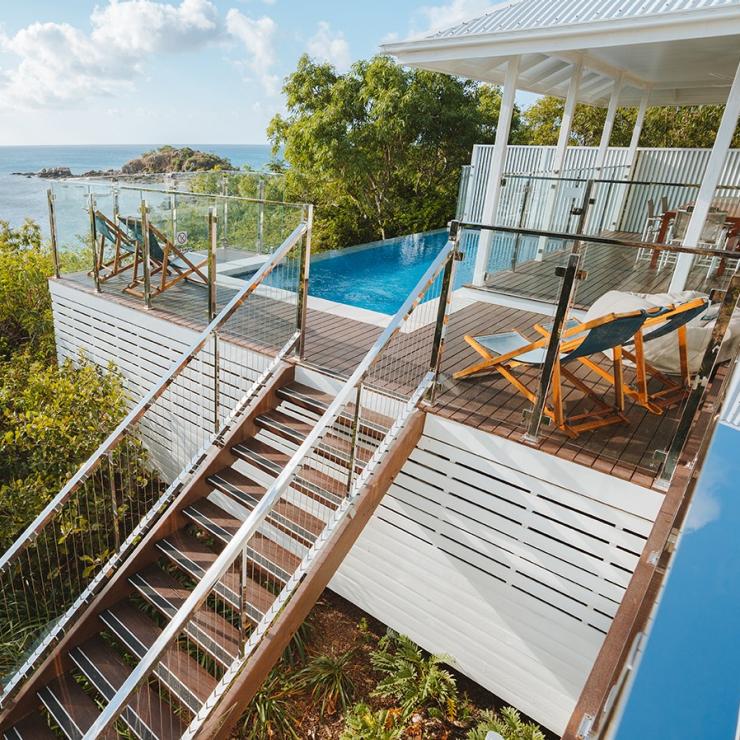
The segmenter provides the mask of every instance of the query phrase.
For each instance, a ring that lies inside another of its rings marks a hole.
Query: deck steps
[[[70,657],[96,690],[108,701],[123,684],[130,674],[132,670],[112,648],[99,637],[95,637],[70,651]],[[138,690],[122,715],[122,719],[139,740],[154,740],[165,737],[178,737],[186,730],[186,723],[165,705],[159,701],[157,694],[148,686],[144,686]]]
[[[181,704],[192,712],[196,712],[215,687],[217,679],[198,663],[192,656],[175,644],[169,647],[161,659],[156,669],[156,675],[160,682]],[[108,629],[132,656],[140,660],[162,632],[159,626],[130,602],[124,601],[107,611],[101,618]]]
[[[91,697],[84,691],[71,674],[67,673],[54,679],[41,689],[38,693],[39,698],[55,723],[66,737],[72,740],[80,740],[95,721],[100,714],[100,710]],[[100,736],[104,740],[117,740],[117,733],[113,730],[109,730]]]
[[[3,733],[4,740],[57,740],[57,735],[50,729],[46,720],[41,714],[33,713],[24,718]]]
[[[232,623],[206,606],[202,606],[188,623],[184,633],[223,667],[228,667],[238,654],[240,646],[240,632]],[[130,582],[142,597],[165,616],[171,618],[191,593],[173,577],[154,564],[130,577]]]

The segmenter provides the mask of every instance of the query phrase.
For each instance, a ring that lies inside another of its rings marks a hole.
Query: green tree
[[[339,75],[330,64],[317,64],[304,55],[285,83],[288,115],[275,117],[267,129],[276,153],[281,147],[290,166],[286,173],[287,195],[292,199],[317,204],[315,242],[321,247],[331,248],[443,226],[454,212],[461,165],[468,163],[473,145],[493,140],[500,101],[499,91],[445,75],[424,71],[404,69],[383,55],[356,63],[348,73]]]

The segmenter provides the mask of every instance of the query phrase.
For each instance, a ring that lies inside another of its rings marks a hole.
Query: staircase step
[[[181,736],[187,726],[149,686],[145,685],[135,693],[120,717],[140,740],[156,740],[160,738]],[[124,663],[113,647],[107,644],[99,637],[95,637],[69,651],[73,661],[94,687],[109,702],[133,670]]]
[[[336,509],[343,499],[346,482],[304,465],[292,483],[292,487],[311,498],[332,509]],[[235,454],[269,475],[277,477],[290,461],[291,455],[274,447],[263,440],[251,438],[231,449]]]
[[[43,714],[39,713],[33,713],[24,718],[3,733],[4,740],[57,740],[57,736],[49,727]]]
[[[240,631],[222,616],[218,615],[215,611],[203,605],[196,612],[186,625],[185,632],[191,640],[197,644],[224,668],[228,668],[238,655],[240,647]],[[170,619],[191,593],[174,578],[156,565],[151,565],[128,579],[144,599]]]
[[[302,544],[310,546],[324,529],[324,522],[292,503],[282,499],[277,502],[268,516],[267,521],[275,527],[292,537]],[[232,468],[225,468],[208,478],[208,482],[221,492],[229,495],[246,508],[253,509],[265,493],[266,489]],[[239,445],[232,450],[241,456],[239,450],[245,445]]]
[[[300,383],[294,382],[280,388],[277,392],[278,397],[316,414],[320,415],[324,413],[334,399],[331,395]],[[382,438],[393,424],[393,419],[376,412],[363,409],[360,427],[361,433],[378,438]],[[354,421],[355,404],[351,404],[345,407],[336,422],[351,428]]]
[[[91,697],[87,695],[71,674],[64,674],[51,681],[38,692],[39,698],[46,708],[53,719],[67,738],[71,740],[78,740],[84,736],[100,714],[100,710]],[[117,731],[110,729],[98,737],[108,740],[117,740]]]
[[[253,535],[247,548],[248,558],[260,569],[284,582],[288,580],[300,563],[300,558],[258,531]],[[230,541],[242,521],[207,498],[203,498],[184,510],[184,514],[190,518],[197,526],[217,538],[225,544]]]
[[[217,558],[217,554],[200,541],[183,530],[179,531],[159,541],[157,546],[173,563],[196,581],[200,580],[207,570]],[[246,616],[255,624],[259,622],[276,597],[248,575],[245,585],[246,591]],[[240,575],[231,567],[224,575],[216,587],[215,592],[237,611],[241,609],[240,590]]]
[[[170,646],[156,665],[155,674],[162,685],[180,702],[193,713],[197,712],[216,686],[216,679],[187,652],[176,644]],[[129,602],[123,601],[101,615],[101,619],[110,631],[135,658],[142,659],[162,631],[155,622]]]

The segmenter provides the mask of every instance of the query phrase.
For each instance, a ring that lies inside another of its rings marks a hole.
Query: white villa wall
[[[663,498],[660,494],[518,444],[428,414],[423,437],[331,583],[331,588],[391,627],[406,634],[429,651],[446,654],[460,671],[557,733],[564,728],[630,578]],[[77,357],[80,349],[101,366],[113,361],[120,368],[132,393],[142,394],[195,338],[195,333],[150,315],[51,281],[59,358]],[[313,378],[313,371],[299,371],[300,379],[330,392],[336,380]]]

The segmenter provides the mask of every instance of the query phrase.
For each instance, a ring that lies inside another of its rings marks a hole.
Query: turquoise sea
[[[22,224],[25,218],[30,218],[40,223],[44,232],[47,233],[47,209],[46,192],[49,183],[43,179],[14,176],[11,172],[34,172],[46,167],[69,167],[75,175],[88,171],[120,168],[127,161],[159,145],[142,145],[46,146],[0,146],[0,220],[9,221],[14,227]],[[256,169],[263,167],[271,158],[270,146],[264,145],[222,145],[190,144],[192,148],[212,152],[229,159],[236,168],[246,165]]]

